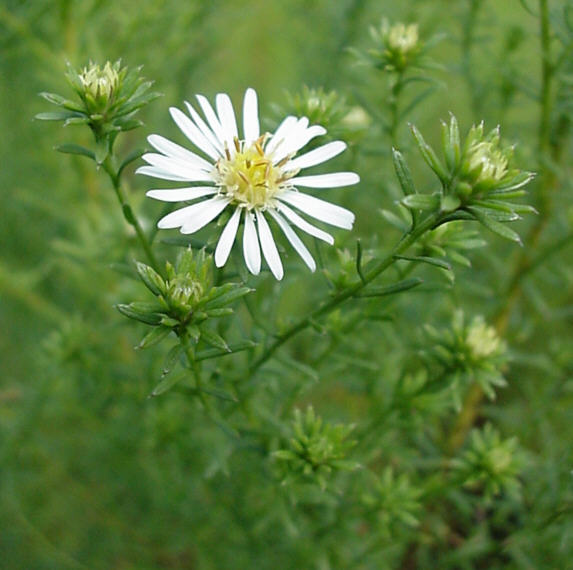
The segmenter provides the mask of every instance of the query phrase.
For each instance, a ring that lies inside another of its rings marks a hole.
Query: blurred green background
[[[408,2],[341,0],[232,1],[128,0],[3,0],[0,4],[0,330],[0,569],[112,568],[302,568],[314,546],[303,528],[285,537],[285,521],[267,519],[269,504],[276,500],[272,485],[260,485],[256,451],[247,447],[232,455],[226,436],[205,423],[195,404],[177,392],[155,400],[146,400],[159,375],[160,361],[133,351],[139,334],[113,309],[114,304],[142,291],[109,267],[126,259],[125,246],[134,246],[106,180],[82,159],[56,153],[53,146],[68,141],[89,143],[89,133],[33,120],[34,114],[50,109],[38,92],[68,93],[64,75],[66,61],[79,68],[89,62],[121,59],[126,66],[139,66],[163,96],[140,114],[147,126],[126,135],[120,144],[123,151],[145,144],[144,136],[152,132],[176,137],[167,109],[198,93],[228,92],[237,103],[248,85],[258,89],[262,115],[277,120],[270,103],[285,104],[285,91],[300,91],[303,85],[338,90],[355,104],[361,96],[384,106],[382,80],[356,67],[346,48],[369,46],[368,28],[385,16],[392,21],[417,21],[424,36],[446,34],[430,54],[442,65],[434,74],[442,84],[411,119],[438,141],[438,120],[453,110],[465,127],[484,118],[490,128],[500,121],[507,140],[520,142],[516,153],[525,168],[535,169],[536,101],[529,94],[539,74],[537,22],[516,0],[484,3],[476,33],[479,43],[471,61],[462,59],[462,29],[472,2],[444,0],[412,0]],[[512,317],[511,339],[517,355],[512,385],[489,415],[512,432],[538,457],[528,494],[538,499],[539,520],[556,519],[540,528],[537,543],[528,544],[533,533],[521,538],[522,560],[514,559],[507,567],[560,568],[573,552],[571,512],[572,424],[571,337],[572,295],[571,250],[566,248],[525,284],[526,300]],[[372,210],[373,202],[390,209],[395,183],[388,156],[362,156],[356,164],[364,183],[352,208],[359,214],[355,237],[377,233],[380,244],[397,237]],[[496,282],[514,248],[488,236],[492,253],[477,253],[472,272],[463,270],[450,300],[486,314],[495,303]],[[567,231],[571,188],[563,186],[543,245],[555,242]],[[130,177],[132,202],[148,223],[157,212],[142,199],[149,182]],[[506,107],[489,93],[516,70],[522,84]],[[452,302],[420,308],[420,314],[448,315]],[[284,312],[297,311],[297,299],[286,297]],[[512,37],[520,47],[513,53],[506,48]],[[342,204],[350,206],[351,200],[340,193]],[[469,64],[476,84],[466,77]],[[518,224],[523,232],[530,220]],[[411,145],[403,131],[404,147]]]

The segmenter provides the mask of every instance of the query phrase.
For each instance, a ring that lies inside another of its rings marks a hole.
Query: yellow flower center
[[[275,165],[270,157],[265,154],[263,147],[265,136],[263,135],[248,147],[245,148],[244,142],[237,139],[234,141],[236,153],[232,156],[226,148],[226,157],[219,159],[216,165],[219,177],[217,183],[226,194],[238,205],[250,209],[267,207],[273,204],[273,199],[280,191],[284,189],[288,179],[295,175],[296,171],[285,173],[281,167],[289,160],[291,156],[285,158]]]

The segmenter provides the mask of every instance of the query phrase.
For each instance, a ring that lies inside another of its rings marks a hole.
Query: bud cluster
[[[500,435],[489,423],[482,429],[474,429],[471,434],[469,446],[461,458],[453,460],[453,465],[464,485],[473,490],[481,491],[490,499],[494,496],[504,492],[515,497],[519,497],[521,484],[518,477],[523,465],[523,457],[518,448],[518,442],[515,437],[504,440],[501,439]]]
[[[490,230],[503,237],[520,243],[519,235],[499,222],[510,222],[520,218],[520,214],[537,212],[532,206],[516,203],[511,200],[525,195],[524,187],[535,177],[533,173],[510,167],[514,147],[502,145],[499,126],[485,135],[483,123],[471,128],[462,146],[457,119],[452,115],[449,124],[442,123],[442,147],[445,163],[441,161],[414,125],[410,126],[422,157],[441,182],[441,189],[432,195],[418,194],[413,187],[407,167],[400,153],[393,151],[399,159],[397,172],[406,196],[401,203],[411,209],[433,210],[452,215],[450,219],[474,219]]]
[[[304,116],[308,118],[311,124],[317,124],[325,127],[332,138],[342,137],[349,141],[363,133],[370,123],[370,117],[362,107],[349,105],[345,97],[334,91],[327,92],[322,88],[310,88],[305,85],[301,91],[287,94],[287,101],[285,106],[275,106],[276,113],[281,115],[290,114],[297,116]]]
[[[293,431],[294,435],[290,440],[288,449],[281,449],[273,453],[274,457],[285,462],[287,473],[283,482],[288,482],[302,478],[308,481],[317,483],[323,490],[326,486],[326,480],[334,470],[354,470],[360,466],[356,463],[345,459],[348,450],[354,446],[355,442],[347,439],[354,426],[350,425],[324,423],[322,419],[315,414],[313,407],[309,406],[304,414],[297,408],[294,413]]]
[[[438,330],[426,324],[425,331],[431,346],[421,354],[424,358],[440,367],[439,377],[443,379],[447,379],[454,396],[455,403],[459,408],[462,389],[472,382],[477,382],[492,400],[495,396],[495,387],[502,387],[507,384],[501,370],[507,360],[507,348],[505,343],[498,335],[494,328],[486,324],[482,316],[476,316],[467,324],[462,311],[456,311],[450,328]]]
[[[389,534],[398,526],[416,527],[419,523],[417,515],[421,508],[420,502],[421,490],[413,486],[407,474],[396,476],[392,467],[387,467],[375,482],[372,490],[362,496],[362,502],[376,517],[384,532]]]
[[[154,327],[142,340],[137,348],[146,348],[159,342],[168,336],[171,331],[181,338],[189,337],[195,344],[200,340],[223,353],[231,350],[223,338],[205,326],[208,319],[230,315],[234,310],[227,306],[252,290],[237,283],[228,283],[219,287],[212,286],[210,270],[211,263],[202,249],[194,255],[191,249],[186,249],[179,257],[175,268],[168,262],[166,268],[166,280],[152,268],[142,263],[137,263],[137,270],[140,278],[147,288],[156,298],[154,303],[135,302],[117,305],[118,310],[126,316]]]
[[[149,91],[152,81],[145,81],[140,75],[141,68],[129,70],[118,61],[112,63],[108,61],[102,66],[93,62],[79,71],[68,65],[67,79],[79,100],[69,100],[57,94],[44,92],[39,95],[59,107],[61,111],[41,113],[35,117],[42,120],[63,121],[65,126],[73,124],[84,124],[90,127],[98,143],[100,142],[104,151],[97,161],[102,162],[119,132],[131,130],[143,124],[133,116],[142,108],[160,95]]]
[[[418,65],[423,51],[423,45],[419,37],[418,24],[406,24],[398,22],[392,25],[385,17],[379,26],[370,28],[370,34],[377,47],[368,50],[368,56],[375,66],[385,70],[402,73],[408,68]]]

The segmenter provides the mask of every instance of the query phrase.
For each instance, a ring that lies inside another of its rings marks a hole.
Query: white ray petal
[[[292,116],[287,116],[281,123],[275,132],[267,143],[265,149],[265,154],[272,154],[278,145],[283,141],[285,136],[289,133],[291,129],[295,127],[298,121],[296,117]]]
[[[232,248],[238,229],[242,208],[236,208],[233,214],[227,223],[218,241],[214,257],[215,263],[217,267],[221,267],[226,263]]]
[[[306,233],[323,241],[332,245],[334,244],[334,239],[331,235],[307,222],[294,211],[285,204],[277,202],[277,209],[294,225]]]
[[[277,280],[281,280],[284,274],[283,268],[277,248],[271,231],[267,221],[261,211],[257,211],[257,217],[258,231],[260,242],[264,257],[273,274]]]
[[[230,98],[227,94],[219,93],[216,97],[216,106],[219,119],[225,135],[225,140],[230,151],[233,152],[234,146],[234,139],[238,137],[237,125],[233,108]]]
[[[299,141],[303,139],[308,129],[309,120],[304,116],[297,121],[296,125],[285,134],[283,139],[277,146],[273,154],[273,163],[275,164],[300,148]]]
[[[311,217],[337,227],[348,229],[352,228],[355,217],[352,212],[344,208],[309,195],[299,192],[290,191],[284,193],[277,197],[282,201],[294,206]]]
[[[184,234],[191,234],[201,229],[215,218],[226,208],[229,203],[229,199],[218,197],[213,198],[213,199],[202,202],[196,204],[198,207],[197,211],[192,215],[194,216],[185,221],[180,230]],[[199,209],[199,206],[204,206],[204,207]]]
[[[200,105],[209,126],[218,140],[223,144],[225,140],[225,135],[222,127],[212,107],[207,98],[202,95],[197,94],[196,97]]]
[[[291,244],[312,272],[314,272],[316,268],[315,262],[311,254],[295,232],[278,212],[272,209],[268,209],[269,213],[277,223]]]
[[[225,207],[229,200],[218,197],[208,200],[204,201],[182,208],[171,213],[162,218],[157,224],[159,229],[169,229],[181,227],[181,233],[193,233],[208,223],[218,215]]]
[[[314,137],[326,134],[327,130],[323,127],[318,125],[314,125],[305,130],[302,134],[298,134],[296,138],[291,139],[288,147],[284,147],[288,152],[283,152],[284,149],[281,146],[281,152],[276,154],[273,158],[273,163],[275,164],[289,154],[294,154],[309,143]]]
[[[257,95],[255,90],[251,88],[248,88],[245,93],[243,107],[243,132],[246,145],[248,146],[260,136],[260,129],[258,112]]]
[[[243,240],[243,251],[245,262],[249,271],[253,274],[258,275],[261,267],[261,257],[259,243],[254,221],[254,217],[252,213],[247,211],[245,215],[245,220]]]
[[[197,168],[209,171],[213,169],[213,165],[203,158],[179,145],[159,135],[149,135],[147,139],[150,145],[151,145],[157,150],[167,156],[175,157],[188,162],[193,168]]]
[[[307,168],[320,164],[329,160],[343,152],[348,147],[343,141],[333,141],[297,157],[290,161],[284,166],[285,170],[291,170]]]
[[[219,154],[195,124],[180,110],[172,106],[169,110],[174,121],[186,137],[198,148],[214,160],[218,160]]]
[[[165,202],[175,202],[192,200],[209,195],[215,194],[217,192],[217,188],[211,187],[201,186],[199,187],[192,187],[172,189],[157,189],[149,190],[146,194],[148,197]]]
[[[179,181],[183,182],[188,181],[186,177],[180,176],[153,166],[141,166],[136,171],[137,174],[142,174],[156,178],[167,180]]]
[[[147,153],[142,156],[142,158],[151,165],[156,167],[163,171],[175,174],[176,175],[187,181],[213,181],[211,173],[201,169],[194,168],[186,162],[178,158],[170,157],[155,153]]]
[[[335,173],[331,173],[318,175],[305,176],[292,178],[290,181],[293,185],[314,188],[331,188],[347,186],[356,184],[360,181],[360,177],[355,172],[339,172]]]
[[[192,119],[205,137],[218,152],[220,156],[224,156],[224,148],[222,143],[216,136],[209,126],[205,122],[198,113],[189,102],[185,101],[185,104],[190,115]]]

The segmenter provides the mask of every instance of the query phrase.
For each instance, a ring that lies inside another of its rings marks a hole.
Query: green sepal
[[[388,286],[372,288],[367,289],[358,295],[358,297],[375,297],[392,295],[406,291],[416,287],[422,284],[423,280],[419,278],[409,278]]]
[[[164,315],[161,320],[161,324],[168,327],[173,328],[178,327],[181,323],[177,320],[171,317]]]
[[[516,242],[520,245],[523,245],[520,236],[513,230],[495,220],[490,216],[475,208],[468,207],[467,210],[474,215],[475,219],[492,232],[506,239]]]
[[[63,153],[85,156],[95,161],[95,154],[90,150],[80,145],[72,143],[66,143],[55,147],[56,151]]]
[[[435,211],[439,208],[440,204],[440,199],[439,195],[435,194],[431,195],[425,194],[413,194],[407,196],[401,200],[402,204],[410,208],[418,209],[423,210],[430,210]]]
[[[70,103],[72,102],[68,101],[63,97],[57,94],[46,92],[40,92],[38,95],[53,104],[60,106],[64,106],[66,102]],[[76,110],[81,110],[80,108]]]
[[[444,167],[439,160],[431,147],[427,144],[422,135],[414,125],[410,125],[410,128],[414,136],[421,154],[427,164],[436,174],[443,184],[446,184],[449,179],[449,176]]]
[[[171,328],[163,326],[157,326],[147,333],[140,342],[135,348],[139,350],[140,349],[145,349],[155,345],[159,343],[171,333]]]
[[[448,125],[444,122],[442,122],[442,146],[447,165],[450,171],[454,170],[459,163],[461,155],[461,144],[458,123],[456,117],[452,114],[450,118],[450,124]]]
[[[145,285],[154,295],[165,295],[167,290],[166,284],[162,278],[152,267],[140,262],[136,262],[136,266],[138,274]]]
[[[221,336],[214,332],[210,330],[206,329],[201,329],[201,337],[205,342],[213,347],[230,353],[231,349],[226,342]]]
[[[157,312],[156,313],[157,307],[154,305],[143,303],[132,303],[128,304],[118,304],[116,307],[120,313],[129,318],[151,325],[160,325],[163,315]]]
[[[402,154],[396,149],[392,147],[392,156],[394,168],[404,195],[406,196],[418,193],[414,185],[410,170]]]

